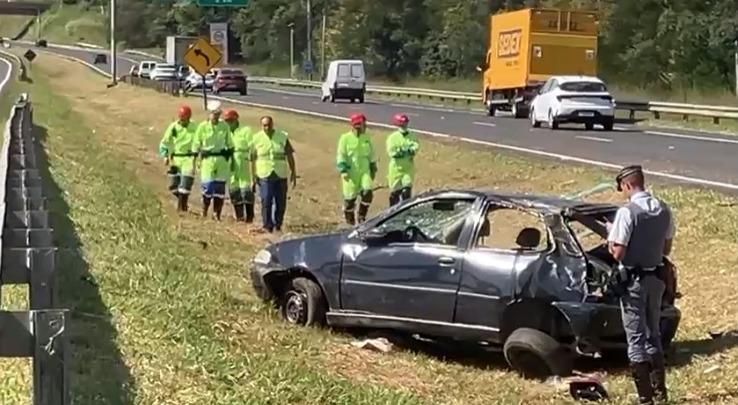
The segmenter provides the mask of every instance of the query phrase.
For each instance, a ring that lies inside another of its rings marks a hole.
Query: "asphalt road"
[[[482,144],[529,154],[610,168],[615,168],[624,164],[639,163],[652,174],[678,182],[683,182],[735,192],[738,188],[738,137],[700,132],[643,128],[627,124],[616,125],[616,131],[608,132],[596,128],[587,132],[581,125],[562,125],[559,130],[552,131],[545,127],[533,129],[527,119],[514,119],[510,117],[489,117],[480,112],[368,98],[364,104],[345,102],[321,103],[319,90],[309,90],[265,87],[251,84],[248,96],[220,94],[240,101],[347,118],[352,112],[364,112],[370,121],[389,124],[393,114],[404,111],[410,118],[412,127],[422,133],[433,135],[451,135]],[[76,50],[48,47],[47,51],[78,58],[92,63],[97,50]],[[118,76],[126,74],[134,62],[142,57],[119,53]],[[97,64],[100,69],[110,71],[108,64]]]
[[[0,94],[1,94],[5,86],[9,81],[11,77],[12,69],[11,61],[4,56],[0,54]]]

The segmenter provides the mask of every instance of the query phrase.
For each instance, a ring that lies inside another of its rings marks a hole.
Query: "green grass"
[[[12,38],[19,33],[22,29],[33,17],[24,16],[8,15],[0,15],[0,37],[8,38]]]
[[[41,15],[41,37],[51,43],[70,44],[81,42],[104,46],[107,42],[107,31],[106,16],[102,14],[99,6],[86,6],[82,4],[65,4],[60,7],[59,2],[54,2],[51,8]],[[27,17],[23,18],[16,16],[0,16],[0,26],[7,32],[4,36],[14,36],[20,31],[23,22],[27,21]],[[21,39],[35,42],[37,26],[35,21]]]

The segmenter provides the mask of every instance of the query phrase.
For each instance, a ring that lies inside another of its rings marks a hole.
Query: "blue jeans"
[[[275,178],[258,179],[260,193],[263,228],[271,232],[273,229],[281,230],[286,207],[288,184],[287,179]]]
[[[660,322],[662,297],[665,290],[665,285],[655,274],[636,277],[631,282],[625,294],[621,299],[622,320],[628,344],[627,350],[629,361],[635,363],[651,361],[651,357],[663,355],[660,332]]]

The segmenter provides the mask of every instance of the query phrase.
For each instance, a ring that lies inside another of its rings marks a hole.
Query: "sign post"
[[[187,51],[183,57],[185,62],[194,70],[202,76],[202,82],[204,106],[207,109],[206,82],[206,76],[208,72],[220,62],[222,58],[222,54],[206,40],[200,37]]]

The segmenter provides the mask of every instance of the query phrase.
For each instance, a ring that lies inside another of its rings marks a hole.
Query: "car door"
[[[503,317],[509,304],[519,298],[519,292],[542,265],[553,245],[544,219],[537,215],[511,207],[491,203],[486,208],[481,224],[477,225],[470,239],[471,243],[464,259],[459,289],[455,322],[470,325],[478,325],[496,332],[500,331]]]
[[[533,103],[533,112],[535,116],[536,120],[542,121],[547,119],[547,109],[545,105],[545,99],[546,93],[550,87],[553,79],[549,79],[540,89],[538,95],[534,98]]]
[[[341,295],[342,309],[346,311],[356,311],[379,317],[409,320],[413,319],[452,322],[464,250],[459,246],[463,233],[468,230],[468,220],[477,207],[476,197],[463,198],[448,198],[420,200],[404,208],[376,225],[370,232],[399,235],[406,232],[403,236],[391,237],[385,242],[373,243],[358,242],[344,247],[341,282]],[[421,233],[413,234],[413,228]]]

